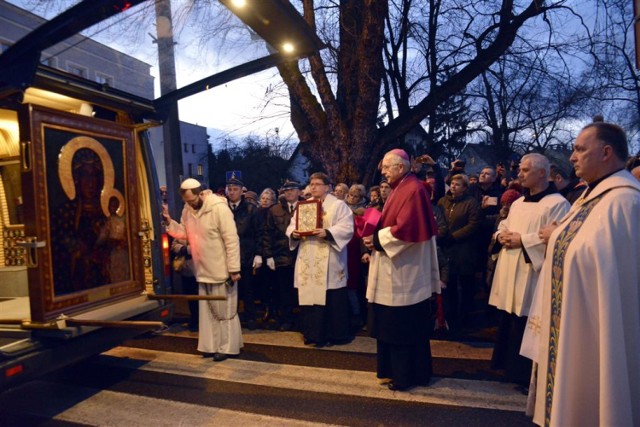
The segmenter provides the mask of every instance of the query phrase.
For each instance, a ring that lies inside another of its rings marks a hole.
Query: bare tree
[[[589,75],[594,78],[599,89],[593,96],[600,102],[601,111],[608,121],[616,121],[626,128],[636,140],[640,131],[640,73],[635,66],[634,41],[633,26],[634,22],[633,9],[633,2],[624,0],[596,0],[597,9],[593,21],[592,67],[589,71]]]
[[[409,0],[387,1],[345,0],[338,4],[303,0],[304,17],[313,28],[317,28],[317,13],[329,18],[339,19],[339,46],[333,38],[330,42],[331,53],[309,58],[311,84],[297,63],[290,63],[280,67],[280,72],[290,91],[292,121],[302,143],[312,148],[312,152],[319,157],[326,170],[339,181],[370,180],[383,152],[436,110],[445,100],[458,93],[503,55],[513,43],[525,23],[541,16],[547,18],[557,10],[564,8],[564,1],[546,2],[534,0],[525,4],[510,0],[498,1],[449,1],[413,2]],[[382,55],[385,44],[385,21],[390,13],[407,17],[405,23],[397,26],[393,44],[388,33],[389,50],[395,49],[399,61],[395,70],[408,76],[405,83],[394,88],[390,81],[389,92],[397,91],[399,95],[391,102],[389,96],[383,104],[385,121],[380,119],[380,94],[384,69]],[[423,61],[425,68],[420,72],[409,66],[409,60]],[[417,40],[405,44],[397,41],[411,35]],[[438,62],[436,71],[425,65],[432,64],[434,56]],[[334,85],[328,74],[336,70]],[[334,67],[327,64],[331,58],[338,60]],[[422,59],[410,55],[411,51],[421,53]],[[425,16],[429,25],[417,25]],[[418,41],[417,35],[426,33],[431,39],[423,37]],[[434,12],[429,19],[429,7]],[[428,12],[415,12],[422,8]],[[429,49],[438,51],[433,55]]]
[[[541,49],[533,49],[530,43],[520,40],[509,52],[481,74],[481,78],[471,86],[470,91],[476,99],[474,105],[477,109],[477,129],[486,135],[484,140],[493,146],[502,158],[506,158],[513,151],[523,153],[536,149],[543,150],[550,147],[567,145],[572,139],[573,122],[587,114],[585,101],[593,91],[592,82],[585,81],[580,69],[576,67],[573,55],[560,52],[559,46],[548,45]]]

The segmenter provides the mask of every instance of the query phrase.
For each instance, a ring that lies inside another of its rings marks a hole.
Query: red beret
[[[519,192],[513,189],[509,189],[505,191],[501,197],[500,201],[502,205],[508,204],[509,205],[516,201],[516,200],[522,196],[523,195]]]

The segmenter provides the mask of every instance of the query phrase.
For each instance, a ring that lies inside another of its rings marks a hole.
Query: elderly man
[[[367,295],[370,306],[368,321],[371,336],[377,339],[377,376],[392,390],[406,390],[416,386],[428,386],[432,373],[432,362],[429,338],[430,329],[428,300],[434,292],[440,293],[438,264],[436,252],[436,241],[437,229],[428,194],[423,184],[410,170],[410,159],[406,152],[395,148],[384,156],[381,169],[392,189],[384,207],[378,227],[374,234],[363,238],[364,244],[373,251],[369,272]]]
[[[296,229],[297,210],[286,231],[292,251],[299,246],[295,267],[295,286],[298,290],[299,303],[302,309],[303,323],[303,332],[305,343],[321,347],[330,343],[345,343],[351,340],[349,329],[349,305],[346,285],[348,276],[347,267],[347,245],[353,235],[354,223],[351,211],[345,203],[329,193],[330,181],[326,174],[317,172],[310,176],[310,189],[313,199],[322,202],[322,228],[315,229],[310,236],[302,236]]]
[[[587,183],[587,189],[551,233],[523,342],[522,353],[537,363],[537,384],[530,397],[535,396],[534,422],[539,425],[562,426],[640,426],[640,281],[640,183],[624,169],[628,148],[625,132],[615,124],[598,122],[587,125],[577,137],[571,159],[577,175]]]
[[[497,248],[501,247],[488,303],[498,308],[502,314],[492,360],[492,369],[505,369],[509,379],[524,387],[528,386],[531,374],[531,362],[519,354],[521,344],[534,291],[545,254],[545,245],[538,235],[539,228],[560,219],[568,212],[570,205],[549,180],[550,165],[548,159],[540,154],[535,153],[522,156],[518,177],[525,191],[524,196],[516,200],[511,206],[508,217],[500,223],[496,232]]]
[[[188,241],[193,262],[200,295],[225,296],[227,301],[200,300],[199,315],[199,330],[198,351],[205,353],[205,356],[212,354],[214,361],[222,361],[229,357],[238,355],[243,344],[240,323],[237,313],[237,288],[235,284],[240,278],[240,253],[239,240],[232,214],[224,198],[214,194],[209,190],[203,190],[202,186],[197,180],[190,178],[181,183],[180,194],[185,204],[183,209],[180,223],[172,220],[167,209],[163,209],[163,218],[168,225],[167,232],[175,238]]]

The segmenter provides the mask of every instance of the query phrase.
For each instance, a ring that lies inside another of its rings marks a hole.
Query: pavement
[[[441,333],[431,340],[434,376],[428,387],[417,387],[406,392],[391,391],[376,378],[376,343],[361,329],[350,343],[320,348],[305,346],[301,333],[295,331],[283,332],[267,329],[243,330],[244,347],[239,357],[217,362],[197,352],[197,332],[189,331],[187,320],[176,316],[177,322],[161,333],[142,335],[100,355],[0,395],[0,425],[5,426],[214,426],[261,426],[265,425],[302,426],[532,426],[531,420],[523,414],[527,397],[499,371],[489,368],[495,331],[491,315],[480,305],[469,326],[454,333]]]

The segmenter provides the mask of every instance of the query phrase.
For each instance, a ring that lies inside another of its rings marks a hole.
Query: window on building
[[[196,148],[195,144],[192,144],[192,153],[196,153]]]
[[[85,78],[87,77],[87,69],[83,67],[73,64],[68,63],[67,66],[67,71],[72,74]]]
[[[112,77],[102,73],[96,73],[96,82],[105,85],[112,87],[113,87],[113,79]]]
[[[197,175],[199,176],[203,176],[203,166],[202,164],[198,164],[197,167]]]
[[[191,177],[193,176],[193,165],[192,163],[188,163],[188,176]]]
[[[182,144],[184,145],[184,152],[187,153],[188,153],[188,144],[184,143],[186,144]]]

